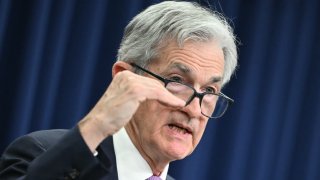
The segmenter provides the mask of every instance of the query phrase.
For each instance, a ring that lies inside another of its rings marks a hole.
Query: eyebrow
[[[187,66],[183,64],[179,63],[174,63],[170,65],[169,64],[168,70],[174,69],[178,69],[179,70],[186,75],[188,75],[190,77],[195,73]],[[214,84],[217,83],[221,82],[222,81],[222,77],[220,76],[214,76],[210,78],[209,82]]]

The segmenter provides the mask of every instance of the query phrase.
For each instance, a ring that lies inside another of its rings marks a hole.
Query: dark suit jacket
[[[111,180],[116,180],[118,179],[115,155],[112,137],[105,139],[98,148],[98,156],[94,157],[82,138],[77,127],[70,130],[50,130],[38,131],[21,137],[14,141],[6,150],[3,154],[0,160],[0,179],[28,179],[32,180],[63,179],[90,179],[94,180],[98,179]],[[173,180],[173,178],[168,175],[166,180]]]

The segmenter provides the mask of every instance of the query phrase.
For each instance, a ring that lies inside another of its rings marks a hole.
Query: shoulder
[[[3,153],[0,159],[0,179],[4,177],[18,178],[21,175],[25,174],[29,165],[34,159],[48,150],[52,146],[58,142],[69,130],[57,129],[54,130],[45,130],[33,132],[22,136],[13,141],[6,149]]]
[[[0,161],[0,179],[15,179],[28,177],[30,179],[49,179],[54,178],[59,179],[63,179],[68,176],[76,176],[83,179],[88,179],[85,177],[92,177],[95,179],[105,176],[112,176],[116,177],[116,174],[111,169],[113,165],[108,158],[102,151],[98,158],[94,157],[82,138],[77,127],[68,130],[62,129],[47,130],[37,131],[20,137],[10,144],[2,155]],[[102,162],[100,158],[104,158]]]
[[[10,144],[7,148],[5,152],[10,151],[12,149],[18,149],[22,148],[25,151],[33,151],[35,150],[44,151],[59,141],[69,130],[65,129],[54,129],[50,130],[46,130],[36,131],[19,137]]]

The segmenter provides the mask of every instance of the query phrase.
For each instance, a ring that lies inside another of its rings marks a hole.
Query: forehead
[[[154,64],[153,68],[159,72],[165,71],[165,70],[173,68],[181,67],[180,70],[184,70],[195,75],[207,76],[207,78],[218,77],[222,77],[224,69],[224,58],[222,49],[219,44],[213,41],[209,42],[199,42],[187,41],[181,48],[175,42],[171,41],[164,47],[160,50],[160,54],[156,61],[153,61],[150,65]]]

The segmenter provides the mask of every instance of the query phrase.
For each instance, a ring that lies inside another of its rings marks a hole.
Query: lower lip
[[[191,138],[192,134],[191,136],[191,133],[185,133],[176,129],[177,128],[170,128],[167,124],[166,129],[167,131],[171,138],[172,137],[180,139],[185,140],[189,138]]]

